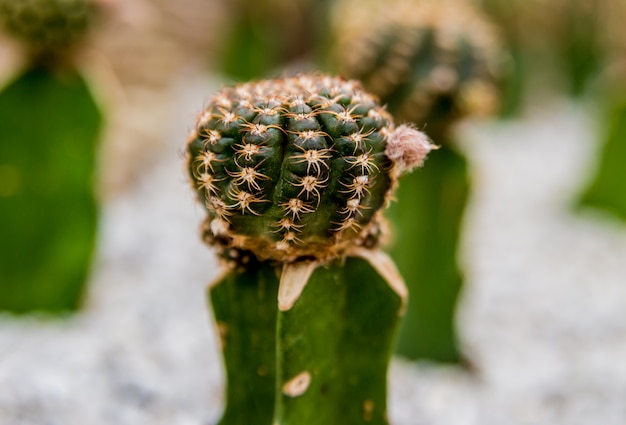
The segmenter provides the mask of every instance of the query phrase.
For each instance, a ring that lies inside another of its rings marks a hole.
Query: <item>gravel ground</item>
[[[462,146],[473,169],[474,192],[466,218],[462,257],[468,277],[458,320],[465,349],[475,367],[473,373],[454,367],[393,361],[390,376],[390,416],[394,425],[624,425],[626,416],[626,226],[591,210],[572,213],[572,200],[592,169],[596,148],[593,122],[582,107],[554,102],[520,120],[503,123],[474,123],[463,128]],[[158,155],[131,185],[105,202],[97,257],[85,312],[64,320],[0,318],[0,425],[204,425],[214,423],[221,410],[223,375],[214,331],[204,298],[204,287],[219,270],[211,252],[198,242],[197,229],[203,214],[195,204],[183,171],[180,152],[194,116],[216,85],[189,75],[167,95],[170,127],[162,124]]]

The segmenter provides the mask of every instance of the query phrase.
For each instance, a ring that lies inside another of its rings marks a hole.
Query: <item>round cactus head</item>
[[[395,128],[389,115],[357,82],[321,75],[297,77],[249,83],[224,89],[214,96],[200,116],[187,144],[188,168],[195,188],[209,215],[205,223],[205,239],[225,252],[247,250],[263,260],[291,261],[303,257],[326,259],[340,255],[351,247],[375,243],[381,226],[380,209],[387,204],[399,174],[422,163],[431,146],[425,135],[408,126]]]
[[[437,130],[464,116],[491,113],[497,106],[498,93],[496,81],[501,70],[502,53],[497,43],[497,37],[489,23],[467,1],[451,0],[396,0],[389,4],[381,2],[368,4],[346,21],[342,18],[337,24],[337,43],[334,56],[340,72],[347,77],[361,80],[365,88],[379,97],[396,119],[426,124],[433,138]],[[338,9],[338,16],[346,16],[344,9]],[[352,0],[346,0],[347,8]]]
[[[95,8],[93,2],[88,0],[0,0],[0,24],[9,33],[28,45],[34,51],[40,53],[48,53],[73,46],[84,36],[87,31],[95,13]]]

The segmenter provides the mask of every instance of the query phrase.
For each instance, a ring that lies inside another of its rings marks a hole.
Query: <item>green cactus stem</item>
[[[335,423],[358,424],[387,424],[387,371],[397,328],[405,307],[407,291],[391,260],[380,252],[365,249],[326,264],[304,261],[283,265],[253,262],[244,269],[230,272],[210,286],[210,299],[222,344],[227,381],[226,407],[219,425],[267,424],[272,425]]]
[[[407,290],[391,260],[382,252],[362,249],[353,256],[337,260],[325,266],[318,266],[314,263],[303,263],[285,266],[280,285],[277,341],[278,353],[277,384],[280,392],[277,396],[274,424],[287,425],[301,425],[326,423],[347,424],[388,424],[387,409],[387,369],[393,349],[395,333],[405,307]]]
[[[466,159],[453,149],[443,148],[429,159],[428,166],[406,177],[398,189],[396,197],[402,202],[391,205],[387,214],[392,226],[392,235],[396,235],[397,240],[390,244],[390,253],[400,268],[406,281],[410,285],[411,297],[399,334],[397,351],[406,357],[413,359],[432,359],[443,362],[456,363],[463,361],[456,333],[455,313],[458,297],[464,281],[457,259],[461,225],[469,190]]]
[[[74,310],[80,305],[96,236],[97,210],[93,185],[95,154],[101,119],[100,112],[82,77],[72,70],[59,73],[43,68],[32,68],[23,73],[0,93],[0,193],[0,309],[20,313],[41,310],[51,312],[62,312]]]
[[[221,343],[226,374],[226,405],[219,425],[271,424],[273,420],[276,388],[276,366],[277,348],[276,344],[277,304],[280,270],[275,264],[252,261],[245,267],[230,272],[219,278],[209,288],[209,298]]]
[[[428,169],[407,178],[397,195],[399,202],[390,208],[395,237],[391,252],[408,284],[412,295],[400,334],[398,352],[407,358],[455,362],[461,359],[454,324],[454,310],[463,279],[456,262],[460,225],[469,189],[465,159],[455,150],[452,138],[454,125],[465,117],[492,114],[499,104],[499,81],[506,61],[492,25],[467,2],[451,1],[395,1],[381,9],[365,8],[352,24],[339,25],[335,55],[338,67],[345,76],[361,80],[365,88],[378,96],[397,121],[411,121],[427,129],[430,136],[442,148],[430,159]]]
[[[187,164],[193,187],[208,213],[203,229],[204,238],[232,268],[210,288],[210,298],[222,343],[227,380],[227,403],[220,425],[257,424],[261,425],[356,424],[388,424],[386,409],[386,375],[398,323],[405,308],[407,291],[391,259],[376,248],[386,229],[380,210],[388,203],[400,175],[421,164],[432,147],[426,136],[409,126],[395,127],[387,112],[355,82],[322,75],[305,75],[297,77],[249,83],[221,90],[200,115],[187,143]]]
[[[606,115],[604,126],[606,132],[602,135],[604,143],[599,150],[597,168],[591,180],[582,195],[579,203],[581,207],[590,207],[605,211],[622,220],[626,221],[626,169],[623,164],[626,159],[626,91],[622,85],[620,95],[613,95],[608,97],[607,104],[603,109]]]

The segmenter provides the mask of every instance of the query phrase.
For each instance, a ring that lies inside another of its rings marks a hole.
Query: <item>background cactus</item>
[[[94,181],[96,146],[102,119],[100,111],[84,79],[73,62],[69,50],[84,37],[91,18],[90,2],[76,0],[0,0],[0,23],[5,30],[23,40],[27,55],[26,69],[6,86],[0,94],[0,132],[2,139],[0,146],[0,238],[2,242],[0,255],[0,309],[22,313],[37,310],[60,312],[76,309],[81,303],[95,241],[97,220],[97,206],[93,187]]]
[[[58,311],[73,310],[80,305],[96,234],[97,209],[93,186],[96,146],[101,120],[100,112],[83,79],[76,73],[54,74],[45,69],[35,68],[23,74],[0,93],[0,133],[4,139],[0,147],[0,230],[3,243],[0,258],[0,309],[21,312],[36,310]]]
[[[602,39],[605,44],[607,63],[596,91],[599,95],[596,104],[600,113],[600,130],[598,139],[599,143],[592,174],[583,188],[578,206],[595,208],[606,212],[622,220],[626,220],[626,170],[623,166],[626,156],[626,35],[623,24],[626,13],[626,4],[622,2],[608,2],[601,2],[604,10]]]
[[[623,221],[626,220],[626,170],[623,165],[626,160],[626,68],[623,62],[621,66],[617,65],[613,68],[613,75],[605,84],[604,88],[605,94],[599,104],[601,131],[599,135],[600,142],[596,157],[596,162],[589,179],[584,186],[577,207],[589,207],[602,210]],[[626,54],[622,59],[626,59]]]
[[[391,252],[408,284],[412,295],[400,334],[398,352],[410,358],[425,358],[455,362],[460,360],[454,328],[454,310],[463,279],[456,262],[460,225],[469,190],[466,160],[453,146],[453,127],[460,119],[473,115],[486,115],[497,110],[499,93],[498,82],[502,75],[506,60],[493,27],[470,3],[462,1],[406,1],[371,3],[347,24],[340,18],[346,14],[342,7],[337,10],[336,32],[338,40],[335,49],[336,66],[347,77],[360,79],[368,90],[379,96],[389,111],[397,120],[414,122],[427,129],[434,142],[443,148],[430,160],[428,168],[408,177],[398,192],[399,203],[390,209],[389,215],[396,230]],[[353,3],[349,1],[343,7],[350,7]]]
[[[345,28],[342,21],[336,25],[337,41],[334,54],[337,69],[342,75],[360,80],[366,89],[378,96],[397,121],[407,121],[427,125],[430,136],[440,144],[446,143],[449,127],[460,118],[470,115],[489,115],[498,108],[499,88],[495,83],[501,76],[505,59],[492,26],[475,8],[462,0],[429,1],[399,0],[382,9],[376,4],[352,20],[356,21]],[[343,8],[336,12],[342,16]]]
[[[96,9],[93,1],[85,0],[0,0],[0,24],[12,35],[21,41],[36,55],[58,55],[61,49],[67,49],[83,41],[87,32],[96,16]]]
[[[278,424],[359,423],[386,424],[386,375],[395,332],[406,303],[406,288],[389,257],[375,249],[382,232],[381,208],[386,205],[400,175],[421,164],[432,146],[424,135],[408,125],[395,128],[386,111],[354,81],[318,75],[250,83],[220,90],[200,116],[187,144],[187,164],[193,185],[209,214],[203,229],[206,241],[217,247],[223,257],[237,265],[210,286],[210,297],[222,342],[227,379],[227,405],[220,424]]]

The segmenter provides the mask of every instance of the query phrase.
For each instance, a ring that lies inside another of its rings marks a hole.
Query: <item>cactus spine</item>
[[[297,77],[243,84],[220,91],[201,114],[187,144],[187,164],[194,188],[208,213],[203,229],[204,237],[231,266],[231,270],[210,287],[210,297],[221,337],[228,380],[227,405],[220,424],[276,424],[359,423],[386,424],[386,374],[396,328],[404,309],[407,291],[392,262],[376,248],[385,230],[380,210],[387,204],[400,176],[421,163],[432,147],[426,136],[409,126],[396,127],[384,109],[355,82],[322,75],[305,75]]]
[[[414,122],[428,129],[428,133],[441,148],[430,160],[428,168],[408,177],[398,192],[399,202],[390,209],[389,215],[396,231],[391,252],[408,284],[412,295],[400,334],[398,352],[410,358],[423,358],[455,362],[460,360],[454,328],[454,309],[463,278],[456,263],[460,224],[469,188],[466,173],[466,161],[453,147],[452,128],[460,119],[472,115],[485,115],[495,110],[498,103],[498,78],[503,61],[497,38],[491,26],[469,3],[457,0],[417,1],[400,0],[390,3],[372,2],[348,23],[338,18],[335,54],[338,69],[347,77],[361,80],[365,88],[380,97],[396,120]],[[345,16],[342,9],[338,9],[338,16]],[[354,2],[347,0],[348,7]]]

